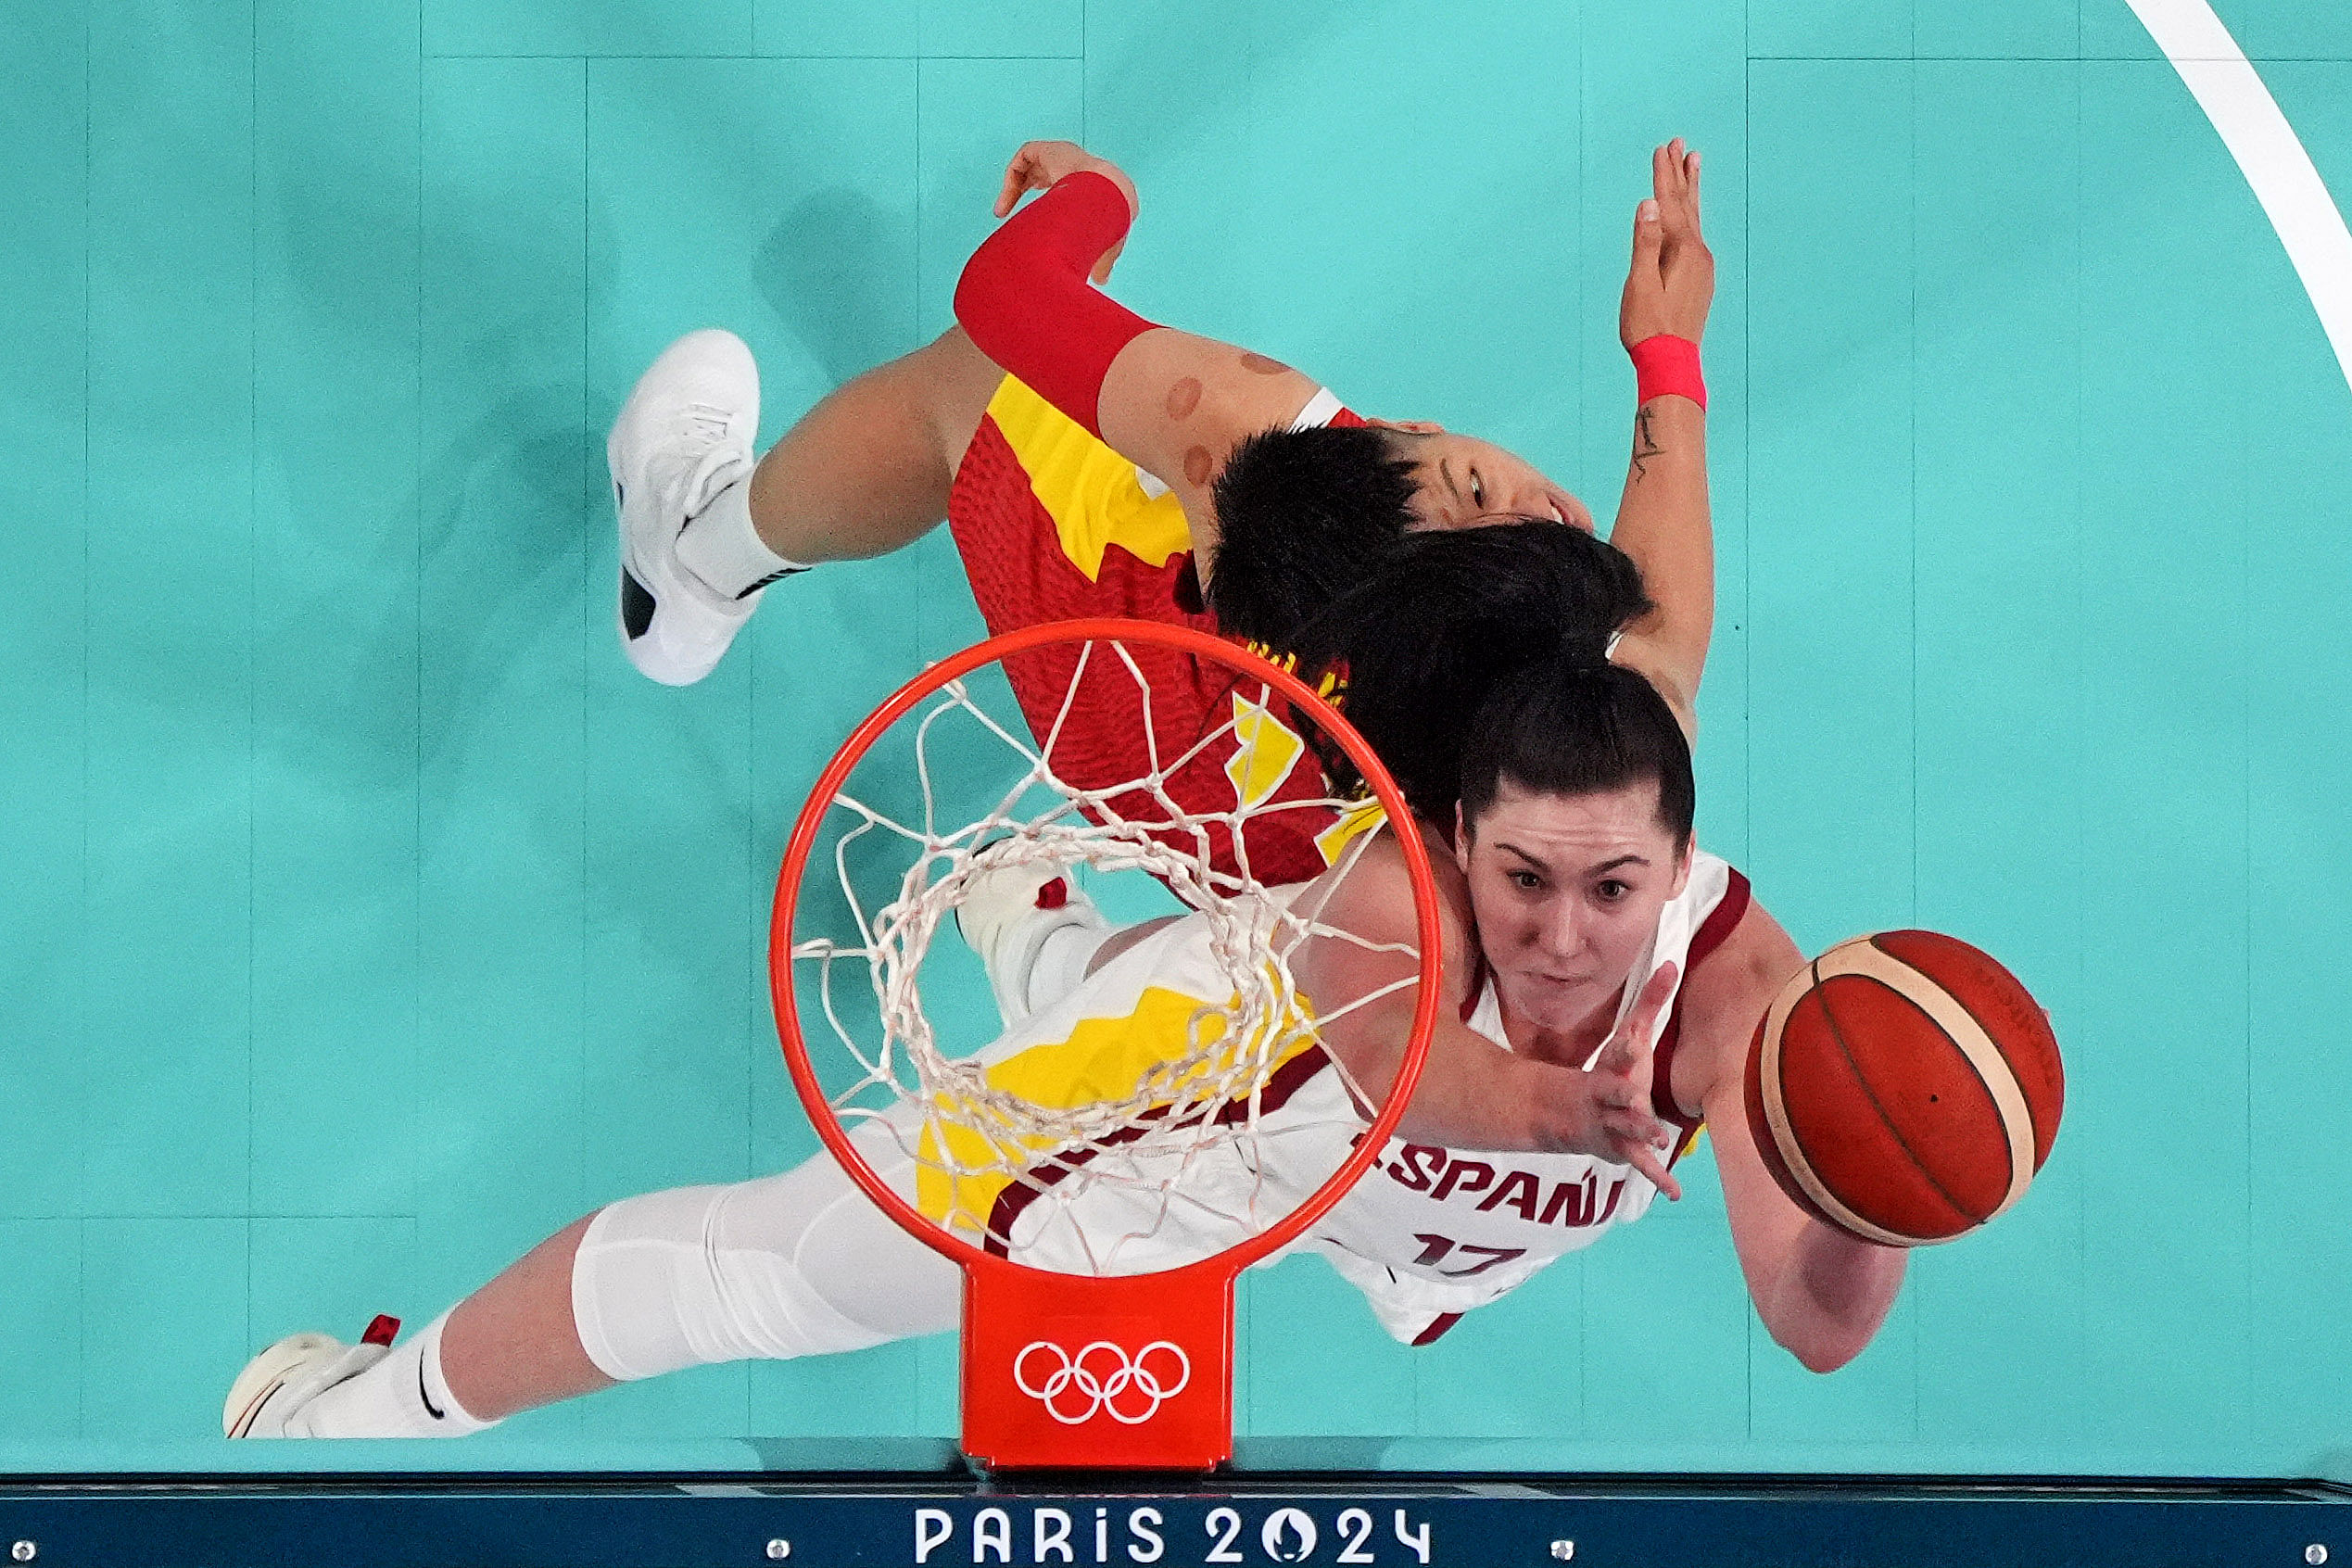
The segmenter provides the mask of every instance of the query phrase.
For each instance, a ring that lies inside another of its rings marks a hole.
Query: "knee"
[[[574,1315],[582,1347],[600,1371],[617,1381],[633,1381],[688,1367],[750,1359],[784,1359],[867,1347],[885,1338],[842,1318],[802,1273],[786,1248],[729,1244],[727,1233],[740,1225],[741,1206],[774,1200],[772,1182],[674,1190],[621,1201],[594,1215],[581,1236],[573,1269]]]

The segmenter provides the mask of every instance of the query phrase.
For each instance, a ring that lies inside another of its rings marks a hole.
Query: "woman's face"
[[[1481,947],[1509,1013],[1540,1029],[1570,1031],[1588,1023],[1604,1009],[1612,1014],[1623,988],[1651,938],[1662,907],[1683,889],[1688,876],[1689,852],[1659,820],[1659,788],[1648,781],[1608,791],[1569,796],[1526,790],[1508,779],[1474,823],[1457,818],[1455,853],[1466,878]]]

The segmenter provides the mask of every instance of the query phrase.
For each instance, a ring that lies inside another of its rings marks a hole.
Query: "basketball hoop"
[[[1304,680],[1233,644],[1182,626],[1099,618],[1029,627],[980,643],[911,679],[856,727],[820,776],[791,835],[778,881],[770,939],[770,984],[785,1057],[817,1133],[861,1189],[902,1227],[964,1270],[961,1399],[965,1451],[989,1468],[1210,1470],[1231,1454],[1233,1285],[1239,1272],[1296,1241],[1377,1159],[1416,1082],[1436,1018],[1440,953],[1436,889],[1408,805],[1371,749]],[[1044,1093],[1003,1064],[1024,1046],[1018,1028],[988,1049],[952,1054],[922,1010],[918,980],[934,934],[979,874],[1000,866],[1157,879],[1193,915],[1169,934],[1214,965],[1225,1000],[1182,1005],[1165,1033],[1144,1034],[1132,1014],[1106,1027],[1138,1064],[1131,1079]],[[1415,945],[1376,942],[1330,924],[1333,897],[1374,832],[1324,834],[1334,871],[1314,882],[1271,891],[1249,875],[1252,828],[1362,823],[1369,805],[1267,784],[1316,765],[1297,727],[1321,727],[1359,766],[1399,845],[1416,903]],[[1367,1094],[1321,1046],[1319,1031],[1338,1016],[1415,987],[1410,1042],[1385,1096]],[[1394,979],[1321,1010],[1292,983],[1289,958],[1311,940],[1352,942]],[[1056,764],[1125,722],[1148,765],[1134,778],[1073,783]],[[1059,706],[1015,717],[992,684],[1000,663],[1062,681]],[[877,1147],[906,1157],[912,1190],[892,1185],[868,1157]],[[961,783],[982,808],[957,827],[939,796]],[[1230,778],[1233,801],[1200,810],[1202,778]],[[805,877],[825,845],[841,897]],[[874,803],[913,778],[921,793],[893,814]],[[987,755],[942,762],[956,735]],[[837,984],[835,968],[855,965],[866,985]],[[823,1020],[803,1030],[804,985]],[[1191,810],[1170,796],[1170,778],[1187,780]]]

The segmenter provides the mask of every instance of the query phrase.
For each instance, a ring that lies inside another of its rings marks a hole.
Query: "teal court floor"
[[[1393,1346],[1320,1264],[1292,1262],[1246,1283],[1238,1412],[1247,1435],[1359,1437],[1377,1462],[1449,1467],[2352,1474],[2352,393],[2249,182],[2124,0],[60,0],[0,8],[0,459],[9,515],[0,659],[0,1470],[757,1465],[765,1441],[951,1432],[954,1347],[929,1340],[828,1362],[718,1368],[527,1416],[466,1445],[254,1456],[218,1438],[219,1397],[251,1348],[293,1329],[428,1318],[552,1228],[622,1195],[777,1170],[814,1146],[780,1071],[763,983],[765,903],[784,829],[830,746],[883,690],[980,630],[948,541],[783,584],[714,678],[686,691],[644,683],[617,653],[600,438],[639,367],[677,332],[724,323],[760,356],[769,438],[834,384],[938,331],[1007,156],[1027,136],[1080,137],[1135,175],[1144,211],[1114,286],[1139,310],[1307,366],[1359,409],[1491,435],[1611,512],[1631,414],[1614,306],[1649,146],[1679,133],[1701,147],[1721,291],[1707,338],[1721,615],[1701,705],[1701,841],[1741,866],[1803,946],[1917,923],[2000,954],[2054,1010],[2070,1069],[2068,1121],[2034,1193],[1990,1233],[1918,1257],[1893,1321],[1857,1364],[1818,1379],[1773,1347],[1749,1312],[1703,1157],[1689,1195],[1416,1353]],[[2219,0],[2218,8],[2333,190],[2352,191],[2352,9],[2295,0]]]

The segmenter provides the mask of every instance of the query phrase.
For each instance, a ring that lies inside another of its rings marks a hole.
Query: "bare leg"
[[[754,473],[750,498],[752,521],[763,540],[776,554],[804,564],[882,555],[912,542],[944,519],[955,473],[1004,373],[955,327],[931,344],[850,380],[822,399],[764,456]]]
[[[499,1420],[521,1410],[613,1386],[613,1381],[596,1368],[582,1347],[575,1323],[572,1293],[574,1259],[592,1215],[574,1222],[540,1245],[454,1309],[441,1331],[440,1365],[447,1386],[466,1412],[485,1421]]]

